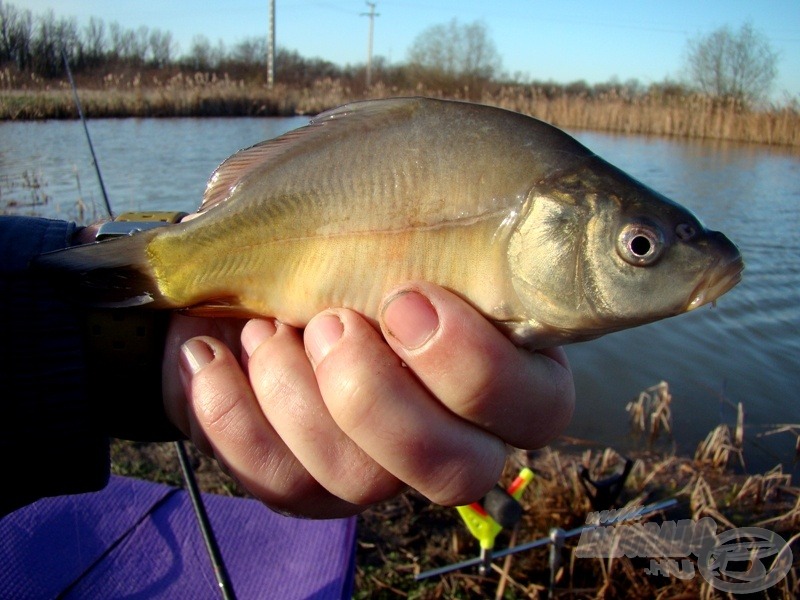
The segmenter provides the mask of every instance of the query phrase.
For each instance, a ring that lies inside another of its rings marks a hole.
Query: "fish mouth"
[[[744,264],[740,256],[729,260],[723,264],[719,263],[709,270],[692,293],[685,310],[690,311],[711,302],[712,303],[731,289],[741,281]]]

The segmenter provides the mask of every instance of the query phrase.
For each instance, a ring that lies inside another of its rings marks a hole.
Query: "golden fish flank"
[[[738,283],[743,265],[738,250],[724,235],[705,229],[691,213],[608,164],[562,131],[532,118],[500,109],[462,102],[409,98],[354,103],[317,116],[309,125],[231,156],[212,174],[197,218],[166,228],[43,256],[40,265],[57,271],[82,273],[83,300],[94,304],[180,309],[203,314],[268,315],[301,327],[318,311],[331,306],[347,306],[374,318],[388,289],[415,279],[435,282],[459,293],[520,344],[539,347],[585,339],[681,313],[716,298]]]

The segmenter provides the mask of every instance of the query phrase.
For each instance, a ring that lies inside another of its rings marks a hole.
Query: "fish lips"
[[[744,268],[744,263],[737,247],[722,234],[718,232],[709,232],[720,255],[716,262],[709,268],[693,291],[685,310],[691,311],[710,302],[713,303],[741,281]]]

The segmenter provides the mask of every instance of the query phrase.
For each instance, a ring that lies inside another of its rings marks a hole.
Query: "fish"
[[[177,310],[194,316],[265,316],[301,328],[317,313],[331,307],[347,307],[377,321],[382,300],[389,291],[413,281],[427,281],[445,287],[466,300],[519,346],[536,349],[590,339],[684,313],[716,300],[739,282],[744,265],[739,249],[723,234],[706,228],[693,213],[615,167],[558,128],[527,115],[477,103],[417,97],[357,101],[320,114],[302,127],[235,153],[212,172],[197,214],[181,223],[41,255],[35,266],[63,284],[77,302],[104,307]]]

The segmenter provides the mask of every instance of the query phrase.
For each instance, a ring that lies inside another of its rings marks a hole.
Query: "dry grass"
[[[362,515],[358,553],[356,598],[478,598],[497,597],[498,588],[504,587],[505,598],[546,598],[551,578],[549,549],[545,546],[511,556],[507,564],[498,561],[493,572],[481,577],[474,568],[415,583],[410,579],[417,573],[478,555],[477,543],[471,539],[453,510],[431,505],[412,493],[384,506],[379,506]],[[799,490],[784,477],[766,475],[770,492],[757,506],[753,502],[753,483],[742,483],[743,478],[684,459],[647,454],[637,456],[638,471],[657,475],[643,478],[632,475],[623,493],[621,511],[669,497],[678,497],[679,505],[665,514],[655,514],[655,521],[713,517],[719,532],[744,525],[768,527],[788,540],[797,529]],[[569,530],[584,525],[590,506],[577,481],[577,474],[584,466],[591,469],[596,477],[619,468],[620,457],[608,450],[577,454],[565,448],[545,450],[531,457],[520,452],[509,469],[509,479],[520,465],[530,466],[538,474],[523,498],[525,516],[515,535],[517,544],[547,536],[554,527]],[[564,539],[560,566],[552,573],[555,598],[663,598],[722,597],[698,575],[686,579],[645,574],[650,561],[640,558],[578,558],[575,553],[580,537]],[[794,598],[798,591],[797,577],[799,570],[796,565],[788,578],[769,591],[769,597]],[[635,529],[642,548],[657,548],[659,543],[647,530]],[[498,540],[498,548],[510,544],[510,531]]]
[[[760,434],[756,437],[764,437],[779,434],[789,434],[794,436],[795,440],[795,459],[800,460],[800,424],[782,424],[774,426],[772,430]]]
[[[695,460],[717,469],[723,469],[729,466],[731,458],[735,456],[743,469],[745,468],[743,451],[744,435],[744,412],[742,403],[737,404],[737,422],[733,433],[728,425],[721,424],[709,433],[705,439],[698,447],[695,454]]]
[[[637,398],[626,405],[626,410],[629,414],[632,428],[639,433],[647,435],[651,444],[657,439],[662,431],[667,434],[672,434],[672,418],[671,407],[672,397],[669,391],[669,386],[667,382],[663,381],[641,392]]]
[[[404,598],[427,599],[481,598],[547,598],[551,584],[554,598],[718,598],[725,597],[706,583],[694,569],[691,577],[678,577],[695,559],[674,563],[679,570],[671,576],[648,575],[645,570],[652,565],[647,558],[612,557],[582,558],[575,554],[581,537],[566,538],[553,557],[546,545],[496,561],[485,576],[471,568],[416,582],[413,577],[421,572],[477,556],[478,546],[452,509],[434,505],[413,492],[371,508],[359,517],[355,598]],[[735,527],[765,527],[789,541],[800,528],[800,490],[779,467],[763,474],[737,475],[716,464],[650,452],[635,454],[635,464],[619,499],[619,512],[634,513],[637,507],[675,497],[680,503],[664,513],[649,515],[636,523],[673,521],[711,517],[717,525],[717,534]],[[557,528],[565,532],[585,525],[592,507],[580,483],[579,471],[586,468],[595,481],[619,470],[625,459],[609,448],[578,451],[571,444],[563,442],[534,453],[518,452],[511,457],[504,480],[509,482],[522,466],[528,466],[537,474],[523,496],[524,517],[515,530],[502,532],[497,541],[497,549],[546,537]],[[140,444],[116,442],[112,454],[114,472],[180,485],[177,464],[171,444]],[[242,495],[243,491],[216,467],[215,463],[192,450],[192,459],[202,489],[228,495]],[[800,546],[793,544],[794,565],[787,577],[764,594],[771,598],[796,598],[800,592]],[[659,540],[641,526],[630,535],[639,535],[640,548],[658,549]],[[552,558],[558,558],[556,568],[551,570]]]
[[[551,98],[534,88],[525,92],[517,89],[502,90],[490,103],[528,114],[562,127],[610,131],[632,134],[641,134],[750,142],[794,146],[800,145],[800,114],[796,107],[775,108],[763,111],[745,110],[732,102],[723,102],[697,94],[670,96],[650,94],[630,97],[612,93],[589,97],[562,95]]]
[[[720,140],[729,140],[791,146],[800,146],[800,112],[794,103],[765,110],[746,110],[732,102],[723,102],[696,94],[670,95],[656,92],[632,95],[616,92],[587,95],[521,85],[489,86],[479,92],[466,88],[446,91],[421,87],[400,88],[379,83],[367,90],[354,88],[340,80],[327,78],[318,80],[308,87],[277,85],[271,91],[263,84],[206,72],[186,73],[178,71],[156,74],[111,74],[80,87],[80,95],[86,114],[91,117],[251,116],[308,115],[355,100],[396,96],[421,95],[470,99],[532,115],[560,127]],[[62,118],[77,118],[70,89],[65,82],[52,83],[32,76],[24,77],[6,69],[0,72],[0,120]]]
[[[743,464],[743,458],[741,448],[735,446],[733,442],[729,426],[721,424],[709,433],[704,441],[699,445],[695,455],[695,460],[717,469],[726,468],[729,464],[732,456],[737,456]]]
[[[0,215],[14,215],[62,217],[79,223],[92,222],[97,219],[97,206],[93,203],[85,204],[79,176],[77,169],[73,168],[76,185],[75,189],[76,195],[75,199],[66,202],[48,193],[48,183],[40,171],[36,170],[24,170],[18,179],[7,175],[0,177]]]
[[[4,209],[29,211],[34,214],[49,204],[51,199],[46,190],[47,184],[40,171],[24,170],[19,180],[14,181],[7,176],[0,183],[0,204]]]

